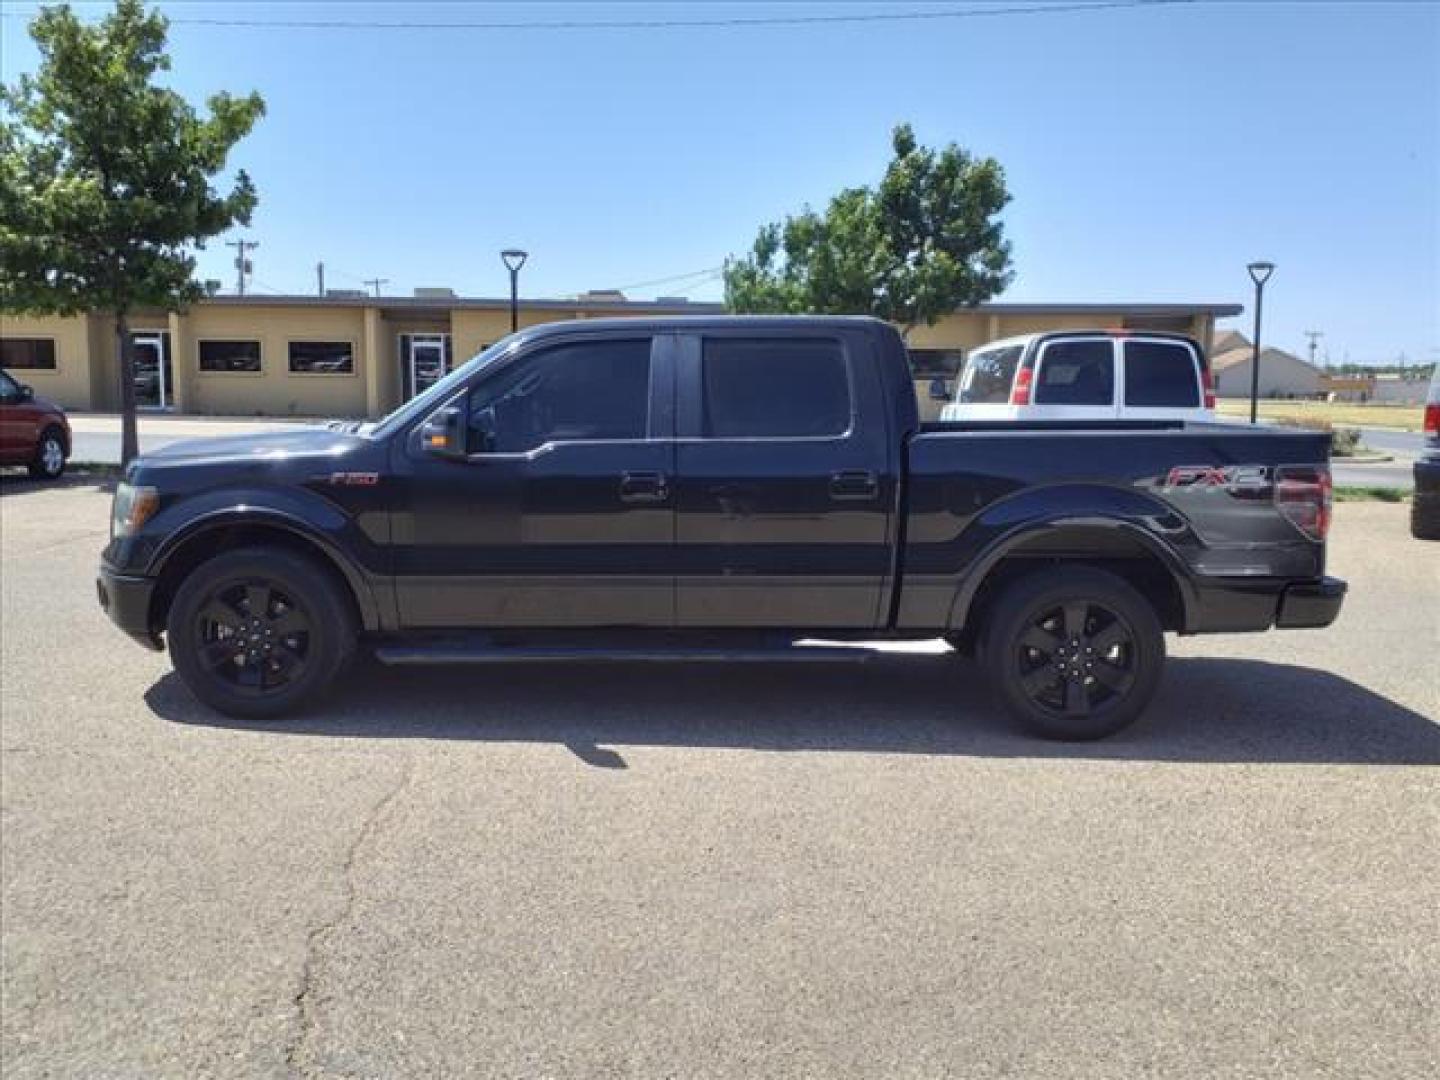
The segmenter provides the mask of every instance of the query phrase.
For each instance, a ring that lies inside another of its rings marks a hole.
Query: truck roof
[[[1076,337],[1083,336],[1121,338],[1137,337],[1165,339],[1185,342],[1193,345],[1198,344],[1190,335],[1168,331],[1151,330],[1140,328],[1074,328],[1031,332],[984,343],[971,349],[971,353],[1006,347],[1027,346],[1038,341],[1059,337]]]
[[[528,339],[593,330],[604,331],[614,330],[647,331],[661,330],[692,331],[709,327],[766,330],[786,329],[803,330],[828,326],[871,327],[893,330],[886,322],[870,316],[848,315],[685,315],[680,316],[630,317],[614,317],[553,322],[522,329],[520,333]]]

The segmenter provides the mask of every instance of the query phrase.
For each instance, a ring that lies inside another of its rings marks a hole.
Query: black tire
[[[37,444],[35,454],[28,466],[29,475],[34,479],[51,480],[58,479],[63,473],[66,465],[67,451],[63,435],[58,427],[49,427],[44,430]]]
[[[1076,566],[1041,571],[1017,580],[996,598],[983,629],[982,661],[996,694],[1007,711],[1031,731],[1050,739],[1082,741],[1104,738],[1130,725],[1142,714],[1158,688],[1165,658],[1164,631],[1152,605],[1125,581],[1102,570]]]
[[[292,713],[317,700],[331,685],[355,653],[357,629],[352,607],[330,568],[306,556],[279,548],[251,547],[222,554],[196,567],[178,588],[167,618],[168,645],[175,669],[196,698],[225,715],[247,719],[269,719]]]
[[[1440,540],[1440,493],[1424,492],[1417,490],[1414,496],[1411,509],[1411,526],[1412,536],[1417,539],[1433,541]]]

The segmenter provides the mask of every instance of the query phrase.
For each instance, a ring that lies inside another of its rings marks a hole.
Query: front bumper
[[[1281,594],[1275,624],[1279,628],[1313,628],[1330,626],[1338,617],[1347,589],[1347,583],[1340,579],[1326,576],[1316,581],[1288,585]]]
[[[156,582],[150,578],[120,575],[102,562],[97,579],[97,592],[100,606],[117,627],[133,639],[148,648],[158,651],[163,650],[163,642],[158,632],[150,627],[149,620],[152,596]]]

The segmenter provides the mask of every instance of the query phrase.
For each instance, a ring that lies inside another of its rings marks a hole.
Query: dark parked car
[[[566,322],[522,331],[484,352],[377,424],[175,444],[133,462],[114,496],[113,537],[101,560],[99,600],[122,630],[157,649],[167,639],[175,668],[199,699],[230,715],[268,718],[300,707],[329,686],[362,644],[390,664],[454,664],[568,659],[852,659],[860,649],[795,645],[800,639],[921,639],[942,636],[979,657],[1005,707],[1035,730],[1056,738],[1100,738],[1137,718],[1158,687],[1165,635],[1329,625],[1339,613],[1345,584],[1324,574],[1330,507],[1328,435],[1181,421],[1024,421],[921,424],[902,338],[871,318],[743,318]]]
[[[32,389],[14,379],[8,372],[0,371],[0,465],[26,465],[31,476],[42,479],[56,479],[63,473],[71,449],[71,432],[67,418],[59,406],[35,396]]]
[[[1421,540],[1440,540],[1440,366],[1436,367],[1430,385],[1424,415],[1425,448],[1421,458],[1417,460],[1413,468],[1414,474],[1415,494],[1412,506],[1412,535]]]

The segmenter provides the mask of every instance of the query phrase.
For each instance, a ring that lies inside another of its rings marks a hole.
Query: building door
[[[167,409],[173,407],[173,374],[168,345],[168,332],[142,332],[131,334],[132,349],[134,360],[134,383],[137,407],[147,409]]]
[[[410,334],[401,336],[401,352],[404,365],[405,399],[410,398],[424,392],[448,372],[450,365],[450,335],[437,333],[433,334]]]

